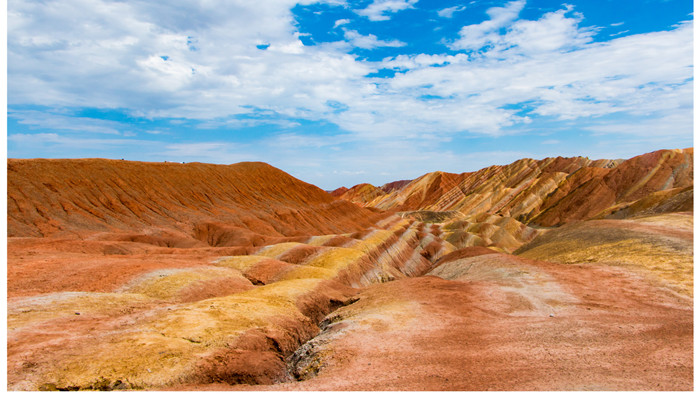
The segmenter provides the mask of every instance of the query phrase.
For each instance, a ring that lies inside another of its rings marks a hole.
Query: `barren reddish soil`
[[[303,381],[270,386],[240,386],[247,390],[417,390],[693,390],[693,316],[692,299],[678,294],[626,269],[607,265],[566,265],[536,261],[495,253],[490,253],[446,262],[426,276],[370,286],[361,293],[358,301],[331,314],[322,323],[324,331],[302,347],[305,359],[293,369]],[[197,389],[222,390],[220,385]]]
[[[314,352],[327,351],[330,355],[320,356],[323,367],[319,375],[299,383],[285,384],[269,389],[339,390],[692,390],[693,373],[691,352],[693,336],[692,305],[640,282],[638,278],[621,271],[584,267],[562,268],[558,265],[548,270],[570,301],[553,307],[535,307],[526,298],[515,295],[495,282],[452,282],[430,277],[414,278],[371,287],[362,294],[360,301],[344,309],[327,329],[328,343],[322,343],[323,334],[315,339],[323,344]],[[397,309],[383,310],[386,304],[398,303]]]
[[[376,214],[342,201],[336,201],[327,193],[264,163],[241,163],[230,165],[151,163],[98,159],[64,160],[10,160],[8,164],[8,236],[91,238],[95,232],[104,232],[101,240],[143,241],[167,247],[191,247],[199,245],[260,245],[271,237],[308,235],[312,233],[339,233],[361,229],[378,220]]]
[[[655,152],[626,161],[571,159],[527,160],[466,174],[430,173],[412,182],[395,182],[382,189],[360,184],[341,195],[362,196],[421,209],[398,213],[365,208],[333,196],[263,163],[244,163],[227,166],[94,160],[9,160],[8,165],[8,390],[693,390],[693,261],[692,150]],[[551,215],[563,226],[545,228],[527,221],[543,221]],[[612,198],[604,206],[581,203],[584,193],[592,199]]]

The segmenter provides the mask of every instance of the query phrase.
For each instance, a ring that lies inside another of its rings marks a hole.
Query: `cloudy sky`
[[[411,179],[431,171],[463,172],[522,159],[580,155],[595,158],[625,158],[659,149],[693,146],[693,2],[689,0],[486,0],[346,0],[172,0],[165,2],[142,0],[8,0],[8,158],[62,158],[95,157],[148,161],[231,163],[254,160],[267,162],[325,190],[367,182],[377,185],[400,179]]]

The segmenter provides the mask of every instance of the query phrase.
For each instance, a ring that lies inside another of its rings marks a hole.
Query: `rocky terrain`
[[[591,160],[584,158],[528,159],[463,174],[430,173],[411,181],[397,181],[380,187],[364,184],[328,193],[261,162],[223,165],[127,162],[114,160],[8,160],[8,390],[693,390],[693,149],[657,151],[627,160]]]
[[[691,148],[682,150],[662,150],[625,160],[591,160],[583,157],[569,158],[558,157],[541,160],[523,159],[506,166],[493,166],[471,173],[454,174],[442,172],[432,172],[412,181],[400,189],[389,193],[368,184],[361,184],[341,194],[336,192],[339,197],[360,205],[386,210],[456,211],[466,215],[484,213],[512,217],[523,223],[549,227],[573,221],[603,217],[622,212],[631,207],[638,207],[637,213],[662,203],[669,204],[667,212],[687,209],[692,205],[693,152]],[[677,197],[670,205],[669,197]]]

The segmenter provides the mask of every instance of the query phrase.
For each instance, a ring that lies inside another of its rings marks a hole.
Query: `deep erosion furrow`
[[[200,385],[222,382],[229,384],[276,384],[289,378],[285,361],[300,346],[318,333],[318,323],[336,308],[353,302],[359,288],[375,283],[401,278],[424,271],[430,262],[425,260],[422,267],[403,272],[403,264],[419,251],[420,243],[415,222],[393,218],[384,225],[390,229],[376,229],[363,233],[342,247],[318,247],[302,243],[286,242],[260,247],[246,256],[224,257],[213,261],[213,267],[184,267],[174,270],[153,269],[148,274],[135,277],[115,293],[85,292],[66,299],[52,295],[19,299],[9,305],[30,302],[34,307],[10,307],[8,343],[12,367],[7,375],[9,388],[28,390],[44,389],[157,388],[181,384]],[[33,376],[24,376],[24,367],[12,358],[20,356],[32,362]],[[46,335],[53,337],[53,342],[65,344],[47,354],[47,344],[41,343]],[[24,332],[29,332],[41,323],[41,334],[20,340]],[[145,313],[121,313],[137,304],[146,308]],[[66,326],[54,318],[63,318],[72,325],[70,330],[52,329]],[[100,302],[100,296],[111,296],[109,303]],[[113,323],[118,315],[127,325]],[[192,302],[182,302],[186,299],[202,299]],[[95,330],[98,320],[103,328]],[[141,349],[136,352],[127,350],[134,347]],[[223,281],[231,290],[221,287]],[[70,339],[81,338],[78,344]],[[169,353],[173,358],[162,358]]]

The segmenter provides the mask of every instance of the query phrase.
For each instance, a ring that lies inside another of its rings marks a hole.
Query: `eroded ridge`
[[[271,386],[266,389],[345,390],[693,390],[693,319],[692,284],[692,229],[692,214],[661,214],[629,221],[592,221],[550,231],[523,248],[518,257],[483,247],[469,247],[454,251],[439,259],[427,275],[370,286],[357,296],[358,300],[329,314],[322,322],[323,331],[300,348],[290,360],[292,372],[301,382]],[[658,251],[671,256],[654,259]],[[596,223],[608,228],[603,235]],[[581,238],[572,246],[571,237]]]
[[[221,166],[121,162],[105,160],[16,160],[8,162],[8,390],[686,390],[693,389],[693,272],[692,149],[655,152],[628,160],[563,159],[527,160],[464,174],[431,173],[413,181],[392,182],[378,189],[363,185],[333,193],[338,196],[363,196],[363,202],[390,204],[391,211],[361,208],[258,162]],[[141,181],[135,171],[149,175]]]
[[[620,218],[647,213],[692,211],[693,169],[694,148],[687,149],[661,150],[624,160],[592,160],[582,157],[559,157],[540,160],[522,159],[508,165],[492,166],[473,172],[458,174],[442,172],[431,172],[387,192],[367,184],[358,185],[347,191],[336,192],[337,197],[363,205],[385,210],[407,211],[422,210],[443,212],[447,211],[458,212],[467,217],[483,214],[511,217],[522,223],[543,226],[558,226],[565,223],[609,216]]]
[[[251,254],[221,257],[206,265],[153,270],[136,276],[111,292],[63,292],[14,299],[8,303],[8,384],[10,389],[30,390],[47,389],[163,388],[178,384],[204,384],[220,382],[231,384],[271,384],[289,379],[285,361],[300,345],[319,333],[318,323],[333,309],[352,302],[362,286],[424,274],[432,263],[425,250],[434,240],[421,239],[425,226],[419,223],[391,216],[371,229],[353,234],[314,236],[303,242],[286,242],[254,248]]]

